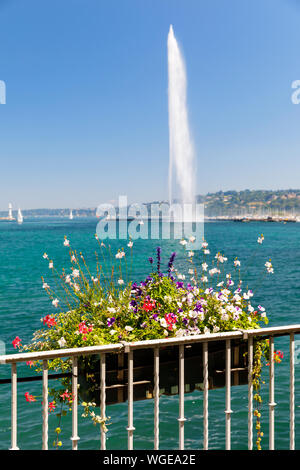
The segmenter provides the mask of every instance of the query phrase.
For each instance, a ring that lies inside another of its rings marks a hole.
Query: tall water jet
[[[182,54],[174,34],[173,28],[171,24],[168,36],[168,95],[169,117],[169,203],[172,204],[173,192],[173,171],[176,175],[176,181],[179,187],[180,193],[180,199],[183,204],[195,202],[195,173],[196,169],[195,154],[189,127],[186,94],[187,83],[185,66]]]

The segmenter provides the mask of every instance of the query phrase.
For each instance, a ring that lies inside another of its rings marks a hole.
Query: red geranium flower
[[[50,315],[46,315],[43,319],[43,323],[44,325],[46,324],[50,329],[50,327],[58,325],[57,324],[57,323],[54,317]]]
[[[27,402],[31,402],[36,401],[36,398],[32,395],[28,393],[30,392],[26,392],[25,394],[25,398]]]
[[[48,407],[49,405],[49,412],[54,411],[56,407],[56,405],[54,401],[53,402],[49,402]]]
[[[15,349],[16,348],[20,348],[21,346],[21,340],[17,335],[16,337],[12,342],[12,343]]]
[[[154,307],[155,309],[155,300],[151,301],[147,300],[145,300],[142,308],[146,311],[148,312],[153,310]]]

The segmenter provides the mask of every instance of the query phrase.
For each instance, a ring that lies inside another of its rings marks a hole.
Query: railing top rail
[[[245,340],[248,336],[281,336],[292,333],[300,334],[300,324],[293,324],[295,325],[290,325],[274,327],[269,327],[265,328],[255,329],[244,330],[244,336]]]
[[[90,355],[103,353],[116,352],[123,350],[127,352],[130,350],[146,348],[154,348],[160,346],[172,346],[182,344],[191,344],[199,342],[221,341],[228,339],[246,339],[251,336],[281,336],[292,333],[300,334],[300,324],[293,325],[245,330],[241,330],[225,332],[196,335],[190,336],[141,341],[129,343],[124,342],[120,343],[87,347],[64,349],[60,349],[47,351],[20,353],[0,356],[0,364],[8,364],[10,363],[51,359],[59,357],[69,357],[85,355]]]
[[[141,341],[134,342],[128,343],[124,343],[125,349],[141,349],[146,347],[149,348],[154,348],[158,346],[171,346],[188,343],[189,344],[200,342],[214,341],[230,339],[234,339],[243,338],[243,330],[238,330],[236,331],[225,332],[217,333],[211,333],[198,335],[179,337],[160,339]]]
[[[124,348],[123,344],[119,343],[112,344],[77,348],[61,349],[45,351],[38,352],[16,353],[18,354],[4,355],[0,356],[0,364],[6,364],[10,363],[19,362],[43,360],[51,359],[59,357],[69,357],[85,355],[90,355],[103,353],[116,352],[121,350]]]

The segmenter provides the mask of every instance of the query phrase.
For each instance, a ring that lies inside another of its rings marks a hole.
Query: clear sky
[[[233,189],[279,189],[300,187],[300,106],[291,103],[291,83],[300,78],[300,1],[293,0],[0,0],[0,79],[5,81],[7,89],[6,104],[0,104],[0,209],[5,209],[9,201],[24,208],[51,207],[80,207],[93,206],[116,199],[119,194],[127,194],[130,202],[145,201],[167,198],[168,156],[167,73],[167,34],[171,23],[184,52],[188,77],[189,114],[197,155],[197,193]]]

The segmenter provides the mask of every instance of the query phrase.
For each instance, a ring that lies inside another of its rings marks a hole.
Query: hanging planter
[[[106,354],[106,404],[112,404],[127,401],[127,383],[128,379],[127,358],[127,353],[122,352],[117,354]],[[153,349],[138,349],[134,351],[133,382],[133,400],[153,399],[154,381]],[[161,395],[178,395],[179,365],[179,357],[178,346],[169,346],[160,348],[159,385]],[[100,359],[82,358],[79,362],[79,394],[84,402],[95,402],[98,406],[100,403]],[[196,390],[203,390],[203,354],[202,343],[196,343],[184,346],[185,394]],[[225,386],[225,341],[210,341],[208,345],[208,379],[209,389],[221,388]],[[231,347],[231,385],[240,385],[247,384],[248,376],[247,349],[247,342],[243,340],[232,340]]]

